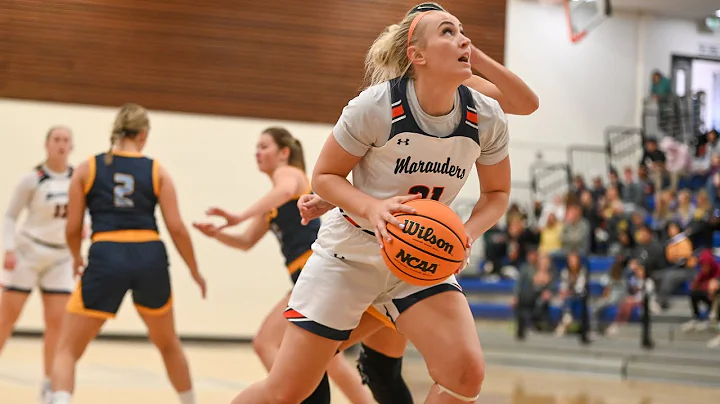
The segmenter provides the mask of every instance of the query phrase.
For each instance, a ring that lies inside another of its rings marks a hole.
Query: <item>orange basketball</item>
[[[384,243],[383,258],[387,266],[398,278],[407,283],[420,286],[428,286],[442,282],[461,268],[465,259],[467,238],[462,220],[451,208],[440,202],[430,199],[419,199],[406,202],[416,210],[415,214],[403,213],[397,213],[393,215],[405,226],[401,229],[389,224],[387,228],[393,241]]]

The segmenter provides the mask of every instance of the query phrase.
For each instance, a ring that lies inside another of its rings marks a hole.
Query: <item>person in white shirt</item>
[[[279,352],[267,377],[239,394],[232,403],[301,402],[319,384],[328,363],[357,326],[364,311],[371,305],[388,315],[397,327],[418,349],[426,361],[434,384],[428,396],[433,403],[473,402],[477,400],[484,377],[485,367],[473,316],[454,276],[434,286],[418,287],[402,282],[387,269],[381,257],[381,247],[389,240],[386,225],[399,226],[392,213],[413,210],[403,202],[422,196],[450,205],[473,170],[477,170],[482,194],[464,226],[468,237],[465,248],[501,218],[508,206],[510,186],[507,120],[498,102],[461,84],[472,76],[470,43],[456,17],[446,12],[434,10],[409,15],[383,32],[370,48],[367,63],[370,86],[347,105],[315,164],[312,183],[317,195],[336,207],[322,224],[313,251],[291,295],[286,315],[293,325],[287,329]],[[353,174],[353,184],[346,179],[351,170]]]
[[[45,140],[46,157],[45,161],[23,176],[14,191],[4,217],[3,229],[4,259],[2,276],[0,280],[3,289],[0,295],[0,351],[11,334],[15,324],[32,289],[38,287],[42,294],[45,326],[44,337],[44,379],[41,394],[43,401],[50,393],[49,373],[52,368],[52,360],[57,345],[60,326],[68,299],[74,288],[74,275],[71,256],[65,240],[65,230],[70,179],[73,171],[67,160],[73,148],[72,132],[68,127],[55,126],[48,131]],[[27,214],[24,222],[19,227],[17,221],[23,209]]]

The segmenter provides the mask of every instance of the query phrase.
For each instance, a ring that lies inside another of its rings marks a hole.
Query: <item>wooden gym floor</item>
[[[575,374],[506,367],[489,364],[484,390],[479,403],[493,404],[703,404],[715,402],[720,396],[720,389],[705,386],[647,381],[622,381],[614,377],[586,374]],[[74,404],[177,403],[177,399],[166,378],[159,355],[150,344],[133,342],[95,341],[89,348],[78,368],[78,381]],[[208,403],[229,403],[233,396],[245,386],[263,376],[265,372],[248,344],[229,345],[186,344],[186,352],[190,362],[199,404]],[[41,340],[33,338],[14,338],[9,341],[0,359],[0,404],[36,404],[41,372]],[[410,355],[406,361],[404,371],[417,403],[421,403],[431,383],[423,363],[417,355]],[[333,393],[333,403],[347,403],[346,399],[335,389]]]

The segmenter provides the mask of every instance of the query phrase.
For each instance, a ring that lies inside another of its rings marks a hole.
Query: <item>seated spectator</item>
[[[720,265],[716,262],[711,250],[706,249],[702,251],[698,260],[700,269],[692,281],[690,287],[690,301],[693,314],[693,319],[681,326],[684,332],[695,330],[705,330],[708,326],[708,321],[701,321],[700,306],[701,302],[705,304],[708,312],[711,310],[717,291],[717,279],[720,278]],[[718,321],[720,321],[720,311],[718,311],[717,316]]]
[[[563,196],[558,194],[554,196],[551,202],[548,202],[543,206],[542,211],[537,223],[538,227],[542,228],[546,226],[548,218],[550,214],[554,214],[557,220],[563,221],[565,216],[566,210],[566,205]]]
[[[643,196],[643,188],[641,183],[634,178],[633,172],[632,168],[628,167],[624,170],[624,182],[621,193],[623,202],[633,205],[638,208],[643,207],[644,203]]]
[[[630,273],[626,281],[626,292],[619,305],[617,313],[614,322],[610,325],[606,331],[607,336],[616,334],[622,326],[628,322],[634,310],[638,308],[642,307],[642,296],[643,284],[645,280],[645,269],[638,259],[630,259],[629,264]]]
[[[562,243],[561,238],[563,225],[557,219],[554,213],[548,215],[546,224],[544,228],[541,228],[540,237],[539,252],[546,254],[553,254],[561,251],[562,247]]]
[[[567,211],[561,237],[563,251],[567,252],[574,251],[584,256],[589,254],[590,250],[590,244],[591,228],[586,219],[582,217],[581,208],[577,205],[569,205]]]
[[[624,192],[624,184],[620,180],[617,172],[614,168],[610,168],[608,175],[608,188],[614,188],[617,192],[619,197],[621,198]]]
[[[603,295],[597,302],[597,309],[595,313],[595,317],[601,331],[605,329],[602,318],[609,309],[623,303],[628,294],[628,284],[625,275],[625,259],[621,256],[617,256],[608,274],[603,275],[600,281],[603,286]],[[617,331],[617,325],[615,325],[614,330]]]
[[[530,326],[539,331],[549,330],[550,326],[549,309],[551,300],[553,296],[553,281],[554,277],[551,270],[551,262],[548,255],[531,250],[528,254],[528,261],[521,269],[519,277],[515,286],[515,293],[514,304],[517,323],[516,336],[518,340],[525,340],[526,330]]]
[[[485,264],[483,269],[483,273],[498,278],[500,277],[503,261],[507,255],[508,243],[508,233],[498,224],[496,224],[483,234],[483,238],[485,245]]]
[[[658,230],[663,229],[669,221],[673,220],[675,215],[674,211],[675,205],[674,196],[673,192],[669,190],[665,190],[660,193],[656,201],[655,210],[653,216],[653,229]]]
[[[507,257],[508,261],[506,266],[502,268],[500,275],[507,278],[516,278],[520,267],[526,262],[526,255],[528,250],[537,246],[539,236],[531,229],[527,227],[525,221],[521,218],[516,216],[512,218],[508,225],[507,234]]]
[[[624,206],[621,201],[617,200],[614,204],[610,213],[606,219],[606,224],[605,229],[607,233],[607,254],[614,256],[620,254],[623,247],[620,240],[620,236],[623,232],[627,232],[630,227],[630,222],[625,215]]]
[[[591,191],[593,198],[597,203],[600,199],[604,197],[606,193],[606,189],[600,176],[598,176],[593,178]]]
[[[568,326],[576,316],[582,316],[583,310],[587,310],[586,302],[587,292],[587,270],[582,263],[580,256],[577,251],[570,251],[567,257],[567,267],[560,272],[560,281],[558,297],[562,300],[563,312],[561,320],[556,329],[556,335],[564,335]]]
[[[695,261],[692,256],[693,247],[689,238],[685,233],[681,232],[677,223],[672,222],[667,225],[666,231],[669,239],[666,244],[665,255],[667,266],[663,269],[650,270],[650,276],[655,280],[658,289],[657,298],[661,308],[666,310],[670,307],[669,300],[673,292],[680,286],[691,279],[693,275]]]
[[[692,203],[691,196],[691,192],[686,189],[682,189],[678,194],[678,200],[672,220],[678,223],[681,228],[687,228],[692,222],[694,220],[695,208]]]

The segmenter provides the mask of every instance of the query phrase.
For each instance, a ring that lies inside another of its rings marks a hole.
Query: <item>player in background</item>
[[[44,376],[40,396],[43,401],[47,399],[51,391],[49,378],[65,306],[74,287],[72,260],[65,238],[65,226],[66,222],[69,184],[73,169],[69,163],[69,156],[73,148],[72,132],[68,127],[56,126],[49,129],[45,137],[46,159],[21,178],[13,193],[4,217],[3,230],[4,253],[3,272],[0,281],[2,288],[0,295],[0,352],[11,334],[31,291],[36,287],[41,291],[44,314]],[[18,229],[18,218],[24,209],[28,215]]]
[[[240,214],[233,214],[221,208],[209,208],[207,215],[224,217],[228,222],[222,229],[210,223],[194,223],[194,227],[204,234],[230,247],[250,251],[268,231],[272,231],[279,242],[291,282],[295,284],[311,252],[311,246],[317,237],[320,221],[312,220],[302,225],[297,205],[297,199],[311,188],[305,169],[304,155],[301,143],[287,129],[279,127],[269,127],[262,132],[256,146],[255,156],[259,171],[268,176],[272,183],[272,189]],[[270,311],[253,339],[253,348],[267,370],[270,370],[277,354],[285,331],[288,325],[283,316],[289,297],[289,292]],[[331,361],[328,370],[328,375],[354,404],[373,403],[370,391],[362,385],[360,376],[341,354]],[[321,403],[329,400],[329,385],[325,378],[317,389],[304,403]],[[251,222],[243,233],[229,233],[223,228],[239,224],[245,221]]]
[[[155,160],[141,155],[149,136],[150,123],[147,111],[138,104],[126,104],[118,111],[111,134],[110,150],[92,157],[78,166],[71,179],[67,214],[66,237],[72,256],[72,269],[83,272],[67,306],[68,313],[63,321],[59,345],[53,364],[51,378],[53,393],[53,404],[69,404],[74,387],[76,365],[89,343],[93,340],[107,320],[115,316],[127,292],[131,290],[138,313],[147,326],[150,339],[161,353],[170,381],[177,392],[181,404],[195,404],[188,364],[175,329],[174,314],[167,252],[158,232],[155,211],[159,204],[169,234],[205,298],[206,284],[198,269],[190,236],[180,214],[174,182],[167,170]],[[81,255],[81,234],[86,206],[92,219],[92,234],[87,267]]]

